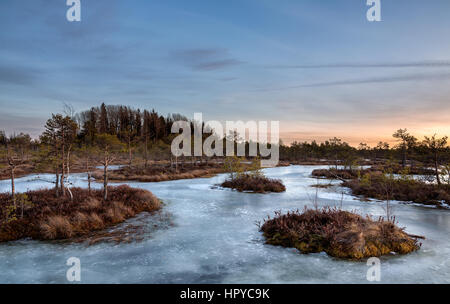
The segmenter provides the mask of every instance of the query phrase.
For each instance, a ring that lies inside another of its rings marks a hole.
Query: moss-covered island
[[[242,174],[237,177],[228,179],[223,182],[221,186],[225,188],[230,188],[236,190],[240,192],[247,192],[264,193],[273,192],[277,193],[286,191],[286,188],[280,180],[275,179],[271,179],[264,176],[256,176],[249,174]]]
[[[419,249],[421,245],[416,239],[423,237],[409,235],[403,229],[396,226],[394,222],[381,219],[375,221],[367,217],[365,218],[357,214],[337,209],[326,208],[319,210],[306,210],[301,213],[297,211],[285,214],[277,213],[275,217],[267,219],[261,227],[264,236],[267,244],[279,246],[296,248],[302,253],[312,253],[325,252],[332,257],[355,260],[372,257],[377,257],[393,253],[402,254],[407,254]]]
[[[261,166],[261,162],[259,158],[254,158],[250,164],[245,164],[245,159],[236,157],[226,157],[224,165],[224,170],[229,173],[229,177],[224,182],[220,184],[221,187],[228,188],[242,192],[266,193],[273,192],[277,193],[286,191],[286,188],[280,180],[266,177],[263,172]]]
[[[10,241],[28,238],[39,240],[69,239],[86,235],[92,232],[104,229],[120,223],[142,212],[153,212],[161,209],[161,203],[151,192],[123,185],[118,187],[109,187],[107,200],[103,199],[104,192],[100,190],[91,190],[76,188],[70,188],[73,198],[66,196],[58,196],[53,189],[49,190],[30,191],[24,194],[16,194],[16,207],[11,203],[11,194],[0,194],[0,242]]]

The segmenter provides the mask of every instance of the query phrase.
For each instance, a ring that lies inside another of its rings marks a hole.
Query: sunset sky
[[[82,0],[81,22],[66,21],[66,0],[0,0],[0,129],[10,133],[26,132],[38,136],[51,112],[61,112],[64,103],[72,104],[76,110],[81,111],[100,104],[124,104],[139,108],[154,109],[163,114],[180,113],[191,118],[195,112],[203,112],[204,120],[280,120],[281,139],[286,143],[296,140],[322,140],[337,136],[353,144],[366,142],[372,145],[380,140],[392,141],[391,135],[396,129],[407,128],[419,137],[426,134],[450,135],[450,0],[382,0],[382,22],[368,22],[366,18],[366,0],[321,1],[313,0],[240,0],[206,1],[187,0],[143,1]]]

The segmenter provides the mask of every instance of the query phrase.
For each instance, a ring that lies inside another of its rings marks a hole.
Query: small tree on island
[[[243,162],[242,164],[243,159],[238,157],[239,156],[233,155],[235,156],[227,156],[224,161],[224,168],[225,172],[229,173],[229,176],[231,180],[233,180],[239,177],[243,174],[245,170],[244,169]]]
[[[367,173],[359,177],[358,180],[361,187],[367,188],[371,188],[374,181],[375,185],[379,184],[380,189],[381,193],[380,199],[381,197],[385,202],[385,207],[383,207],[386,215],[386,220],[389,221],[393,220],[393,214],[392,210],[391,201],[394,195],[394,190],[396,182],[397,182],[392,172],[392,168],[388,168],[390,169],[384,170],[380,175],[374,175],[370,173]],[[407,181],[405,175],[402,175],[402,181]]]
[[[95,143],[99,150],[97,155],[100,163],[104,168],[104,172],[103,176],[104,180],[103,187],[103,197],[106,202],[108,195],[108,168],[111,163],[116,159],[118,153],[122,151],[124,147],[123,145],[115,135],[105,134],[101,134],[96,136]]]
[[[36,154],[36,164],[35,168],[36,172],[44,172],[49,169],[52,169],[55,174],[55,182],[47,181],[47,182],[55,184],[55,196],[59,196],[59,178],[60,160],[59,156],[55,147],[47,143],[42,142],[39,147],[39,149]]]
[[[434,165],[436,180],[439,186],[441,185],[440,172],[440,154],[447,144],[448,137],[446,136],[442,138],[437,138],[435,133],[432,137],[429,137],[425,136],[423,143],[428,149],[432,154]]]
[[[89,142],[85,142],[87,143],[82,144],[80,148],[77,151],[78,153],[81,157],[84,164],[84,170],[86,171],[88,180],[88,190],[89,196],[91,193],[91,186],[92,172],[94,161],[95,163],[94,156],[99,153],[98,152],[98,148],[93,145]]]
[[[41,141],[52,148],[52,154],[56,155],[56,158],[60,157],[61,162],[60,163],[61,172],[60,183],[61,190],[63,197],[65,194],[65,172],[68,171],[68,165],[70,156],[70,152],[76,136],[78,126],[74,120],[68,116],[64,116],[60,114],[52,114],[52,118],[48,119],[45,126],[45,130],[41,137]],[[58,181],[54,184],[58,187]]]
[[[401,151],[402,157],[402,167],[404,168],[406,165],[407,156],[407,152],[411,150],[416,144],[417,142],[417,138],[416,138],[407,132],[407,129],[398,129],[392,136],[400,142],[398,146],[398,147]]]
[[[131,126],[127,126],[126,129],[120,132],[120,137],[124,139],[126,142],[126,150],[128,154],[128,165],[131,169],[133,157],[133,149],[135,148],[136,142],[136,135],[137,135],[136,131],[131,128]]]
[[[261,164],[261,160],[259,156],[256,156],[252,161],[249,168],[248,167],[249,174],[253,177],[264,177],[264,174],[262,170]]]
[[[21,145],[14,139],[18,138],[16,136],[12,136],[6,139],[5,145],[0,153],[6,161],[6,163],[10,173],[11,185],[11,194],[13,206],[14,210],[17,206],[16,202],[15,181],[15,171],[18,166],[24,163],[24,159],[23,158],[24,154]]]

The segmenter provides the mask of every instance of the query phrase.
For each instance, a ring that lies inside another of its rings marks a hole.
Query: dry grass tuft
[[[43,239],[64,239],[69,238],[73,236],[73,228],[70,222],[66,217],[56,215],[54,216],[49,216],[46,220],[41,222],[40,226],[41,234]]]
[[[86,211],[96,210],[100,208],[102,204],[100,200],[98,198],[92,197],[88,197],[86,201],[85,202],[81,204],[81,208]]]

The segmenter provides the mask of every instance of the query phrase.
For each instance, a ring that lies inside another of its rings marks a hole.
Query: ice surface
[[[323,254],[300,255],[296,250],[265,245],[264,240],[255,223],[279,210],[284,212],[311,206],[316,190],[310,186],[316,184],[317,180],[310,177],[311,171],[319,166],[292,166],[264,170],[269,177],[280,178],[287,187],[287,192],[279,194],[257,194],[243,193],[211,187],[225,179],[224,175],[208,178],[151,183],[130,182],[130,186],[148,189],[164,201],[164,210],[171,214],[174,227],[152,230],[142,242],[127,244],[101,243],[92,246],[57,242],[42,242],[27,240],[0,244],[0,283],[66,283],[66,262],[69,257],[78,257],[81,261],[81,283],[367,283],[366,274],[368,267],[365,262],[342,261]],[[381,283],[450,283],[450,211],[427,208],[394,202],[394,211],[400,226],[406,226],[409,233],[427,236],[420,251],[406,256],[390,256],[381,258]],[[382,202],[374,201],[364,202],[350,195],[348,189],[339,187],[338,181],[334,187],[319,190],[320,206],[338,206],[344,191],[343,208],[377,216],[384,214]],[[16,179],[18,192],[52,186],[53,175],[41,174]],[[70,179],[74,186],[87,186],[86,174],[72,174]],[[9,180],[0,181],[0,191],[9,191]],[[147,214],[148,226],[155,224],[151,216]],[[101,188],[101,184],[93,183],[95,187]],[[319,183],[329,183],[326,179]]]

